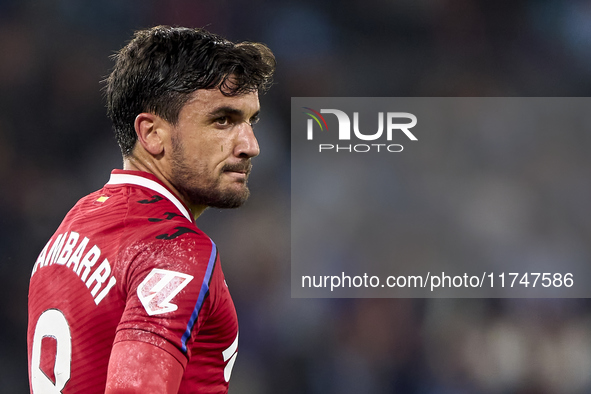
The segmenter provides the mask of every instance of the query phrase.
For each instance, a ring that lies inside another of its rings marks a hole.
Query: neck
[[[189,209],[195,220],[204,212],[207,207],[208,206],[191,204],[188,200],[174,185],[165,174],[159,166],[152,162],[144,160],[133,155],[133,152],[130,156],[124,157],[123,164],[123,170],[131,170],[147,172],[155,176],[171,190]]]

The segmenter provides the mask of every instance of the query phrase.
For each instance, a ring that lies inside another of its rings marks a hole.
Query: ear
[[[159,116],[149,113],[141,113],[135,118],[134,126],[137,136],[139,144],[149,153],[154,156],[158,156],[164,152],[165,143],[168,133],[166,126],[168,125]]]

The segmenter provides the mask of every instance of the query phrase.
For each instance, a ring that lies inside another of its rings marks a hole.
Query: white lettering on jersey
[[[106,257],[101,264],[94,272],[90,277],[86,283],[87,288],[90,288],[93,283],[96,283],[94,287],[91,292],[91,296],[95,297],[101,287],[109,276],[111,272],[111,267],[107,258]]]
[[[89,238],[85,237],[83,237],[85,238],[81,241],[76,250],[69,259],[66,265],[73,270],[76,271],[78,270],[78,267],[83,254],[89,241]]]
[[[106,257],[98,267],[95,266],[101,255],[101,250],[96,244],[86,251],[86,248],[89,242],[89,238],[85,237],[79,242],[80,234],[73,231],[68,234],[68,232],[57,235],[54,240],[50,239],[38,257],[32,271],[32,276],[36,273],[38,269],[50,266],[54,264],[62,265],[69,268],[85,283],[87,288],[91,289],[89,292],[97,305],[104,299],[116,283],[115,277],[111,275],[111,265]]]
[[[37,271],[37,269],[43,265],[46,257],[46,254],[49,248],[51,240],[49,240],[38,257],[35,264],[34,265],[31,276]]]
[[[72,254],[74,246],[77,244],[80,235],[76,232],[72,231],[68,239],[65,243],[58,258],[57,259],[56,264],[65,265],[68,260]],[[65,239],[65,235],[63,238]]]
[[[52,246],[46,259],[43,264],[43,266],[51,265],[52,264],[56,261],[59,254],[60,253],[64,243],[66,237],[65,237],[67,233],[63,233],[65,234],[59,234],[56,239]]]
[[[178,309],[177,305],[170,302],[193,278],[193,276],[178,272],[154,268],[137,288],[137,294],[146,311],[150,316],[174,311]]]

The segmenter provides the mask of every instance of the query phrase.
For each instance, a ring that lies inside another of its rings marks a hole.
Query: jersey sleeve
[[[215,244],[205,235],[191,232],[172,239],[152,239],[147,242],[141,242],[127,248],[129,255],[134,253],[124,275],[123,287],[127,294],[126,306],[116,332],[115,343],[123,341],[139,341],[146,342],[163,349],[172,355],[185,367],[190,356],[191,342],[210,312],[212,303],[209,286],[217,260],[217,250]]]

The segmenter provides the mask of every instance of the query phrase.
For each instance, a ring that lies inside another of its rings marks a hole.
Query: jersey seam
[[[144,340],[140,337],[131,339],[120,339],[116,342],[133,341],[147,343],[157,348],[165,351],[175,358],[183,366],[183,370],[185,369],[188,362],[188,358],[185,352],[184,352],[179,348],[175,344],[165,337],[155,332],[143,329],[135,328],[124,328],[116,330],[116,335],[125,331],[136,331],[140,332],[145,333],[159,337],[175,349],[182,355],[185,357],[185,363],[179,360],[178,357],[167,349],[156,345],[148,341]]]
[[[130,201],[131,197],[130,188],[126,186],[125,190],[126,194],[126,210],[125,215],[123,219],[123,228],[120,237],[118,237],[117,256],[117,263],[121,262],[120,261],[121,255],[123,251],[121,247],[123,243],[122,240],[129,224],[128,219],[130,214],[131,206]],[[125,278],[125,285],[124,287],[127,291],[129,281],[128,272],[131,267],[131,263],[126,267]],[[126,299],[129,293],[130,292],[126,291]]]
[[[206,285],[207,289],[201,301],[198,298],[193,312],[187,324],[187,327],[185,332],[181,338],[181,350],[186,353],[188,353],[188,348],[187,344],[193,334],[193,330],[199,319],[199,316],[206,302],[209,301],[210,314],[211,312],[212,303],[211,300],[211,289],[210,285],[213,277],[218,256],[218,252],[217,247],[211,238],[210,240],[212,247],[212,251],[208,265],[212,265]],[[204,281],[200,293],[203,291]],[[206,276],[207,274],[207,268],[206,270]]]
[[[126,211],[125,216],[123,220],[123,229],[120,239],[119,237],[118,260],[121,254],[126,252],[120,248],[123,243],[123,238],[129,225],[129,221],[130,213],[132,209],[132,194],[133,196],[131,185],[121,185],[125,192],[126,202]],[[134,271],[134,266],[133,262],[137,256],[135,256],[125,268],[125,282],[126,298],[128,298],[130,293],[129,291],[129,287],[131,284],[130,273]],[[136,239],[133,243],[137,243]]]

